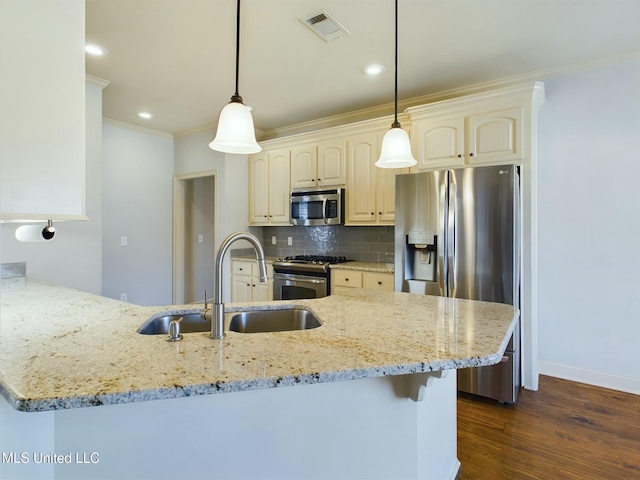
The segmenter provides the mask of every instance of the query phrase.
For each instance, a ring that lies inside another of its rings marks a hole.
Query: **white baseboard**
[[[640,395],[640,378],[632,377],[594,370],[590,370],[572,366],[563,365],[538,359],[538,366],[540,375],[546,375],[596,386]]]
[[[459,460],[456,459],[456,461],[453,469],[449,478],[449,480],[455,480],[459,472],[461,464]]]

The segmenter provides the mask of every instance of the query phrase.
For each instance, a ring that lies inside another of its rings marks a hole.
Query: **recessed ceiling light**
[[[146,119],[150,119],[154,116],[150,113],[146,112],[139,112],[138,115],[141,118]]]
[[[380,74],[385,71],[385,67],[383,65],[377,64],[371,64],[373,65],[369,65],[363,69],[364,73],[371,76],[375,76]]]
[[[97,56],[103,56],[107,54],[107,50],[105,48],[95,44],[87,44],[86,43],[85,48],[86,53]]]

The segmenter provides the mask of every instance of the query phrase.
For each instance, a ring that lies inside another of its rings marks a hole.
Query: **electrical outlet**
[[[203,243],[204,239],[203,234],[202,236],[201,234],[197,236],[197,242],[199,243]]]
[[[121,236],[120,239],[120,246],[122,247],[126,247],[128,244],[128,237],[124,236]]]
[[[292,246],[293,245],[292,238],[293,237],[288,237],[287,240],[288,246]]]
[[[277,241],[275,234],[271,239],[272,245],[276,245]]]
[[[126,302],[127,300],[127,293],[122,293],[120,296],[120,300]]]

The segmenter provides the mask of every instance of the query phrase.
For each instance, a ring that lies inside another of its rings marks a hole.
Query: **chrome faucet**
[[[222,243],[218,251],[215,262],[214,275],[214,304],[212,309],[207,309],[207,301],[205,292],[205,307],[201,314],[202,319],[211,320],[212,326],[211,338],[216,339],[221,339],[225,337],[224,326],[224,307],[222,289],[222,272],[224,255],[232,243],[238,240],[246,240],[255,248],[259,271],[259,281],[264,282],[268,281],[267,274],[267,269],[263,247],[258,239],[253,234],[246,232],[235,232],[228,236]]]

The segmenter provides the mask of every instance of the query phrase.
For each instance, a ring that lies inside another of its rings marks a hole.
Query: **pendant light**
[[[239,74],[240,18],[240,0],[237,0],[236,50],[236,72],[235,92],[230,101],[222,110],[219,118],[216,136],[209,146],[211,149],[222,152],[240,154],[248,154],[260,152],[262,149],[255,140],[255,132],[252,115],[248,108],[243,103],[243,98],[238,94]]]
[[[380,168],[402,168],[414,166],[417,162],[412,155],[409,137],[406,132],[402,129],[398,119],[398,0],[395,0],[395,117],[390,129],[383,138],[380,157],[375,165]]]

